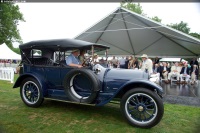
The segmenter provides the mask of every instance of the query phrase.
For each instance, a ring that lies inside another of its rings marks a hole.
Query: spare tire
[[[64,78],[63,82],[64,90],[66,94],[71,101],[79,102],[80,103],[92,103],[96,98],[100,89],[100,83],[96,76],[91,70],[87,69],[74,69],[69,72],[68,72]]]

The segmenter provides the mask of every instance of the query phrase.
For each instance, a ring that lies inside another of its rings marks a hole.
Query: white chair
[[[182,77],[184,81],[186,81],[186,77],[188,76],[183,75]],[[191,76],[188,81],[189,84],[191,81]]]
[[[161,77],[160,78],[160,82],[163,83],[161,82],[166,80]]]
[[[150,81],[157,83],[159,83],[160,79],[160,74],[158,73],[156,74],[151,74],[150,77]]]
[[[171,81],[171,85],[172,83],[173,82],[177,82],[177,76],[173,74],[170,79]]]

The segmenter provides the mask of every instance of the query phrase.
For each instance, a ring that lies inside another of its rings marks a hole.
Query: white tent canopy
[[[104,44],[112,48],[108,50],[109,55],[130,55],[141,56],[142,54],[146,54],[150,57],[156,57],[154,56],[163,57],[179,57],[183,58],[185,57],[189,58],[196,57],[200,56],[200,40],[181,32],[154,21],[148,18],[138,14],[130,11],[123,8],[118,8],[99,22],[87,30],[74,38],[77,39],[97,43]]]
[[[12,59],[15,60],[13,59],[17,60],[21,60],[21,55],[17,54],[14,52],[4,43],[5,44],[0,45],[0,59]]]
[[[158,61],[165,62],[178,62],[183,61],[181,62],[186,62],[186,60],[182,59],[181,61],[181,58],[163,58]]]

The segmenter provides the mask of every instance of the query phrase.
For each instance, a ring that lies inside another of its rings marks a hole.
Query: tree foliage
[[[12,44],[13,42],[17,42],[22,43],[22,40],[18,29],[17,26],[20,20],[21,21],[25,21],[23,17],[23,15],[19,10],[19,9],[18,5],[14,4],[14,2],[7,2],[5,3],[1,3],[0,6],[0,44],[5,43],[7,45],[16,52],[20,50],[16,50],[18,49],[13,48]]]
[[[197,33],[190,33],[188,34],[198,39],[200,39],[200,32],[199,34]]]
[[[162,19],[161,19],[156,16],[155,16],[151,18],[153,20],[161,23]]]
[[[122,1],[120,4],[120,6],[131,11],[135,12],[144,16],[148,16],[147,15],[146,13],[145,15],[142,9],[142,5],[141,7],[139,3],[137,4],[135,4],[129,0],[125,0],[126,1]],[[172,24],[172,23],[168,25],[166,26],[168,26],[175,29],[190,35],[199,39],[200,39],[200,34],[196,33],[190,33],[190,27],[189,29],[188,24],[182,21],[180,23]],[[153,20],[161,23],[162,19],[161,19],[156,16],[155,16],[151,18],[149,17],[147,17]]]
[[[189,34],[190,30],[190,27],[189,29],[188,24],[182,21],[181,22],[177,24],[178,23],[174,24],[166,25],[180,31],[185,32],[183,33]]]
[[[137,4],[132,3],[134,2],[128,2],[124,1],[120,3],[121,7],[125,8],[131,11],[135,12],[139,14],[143,14],[142,5],[141,7],[139,3]]]

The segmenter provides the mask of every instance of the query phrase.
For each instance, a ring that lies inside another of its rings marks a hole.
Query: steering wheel
[[[92,57],[91,56],[87,58],[86,58],[82,64],[82,66],[86,67],[84,66],[86,66],[86,61],[87,63],[88,61],[87,66],[91,66],[91,64],[92,60],[90,58]]]

